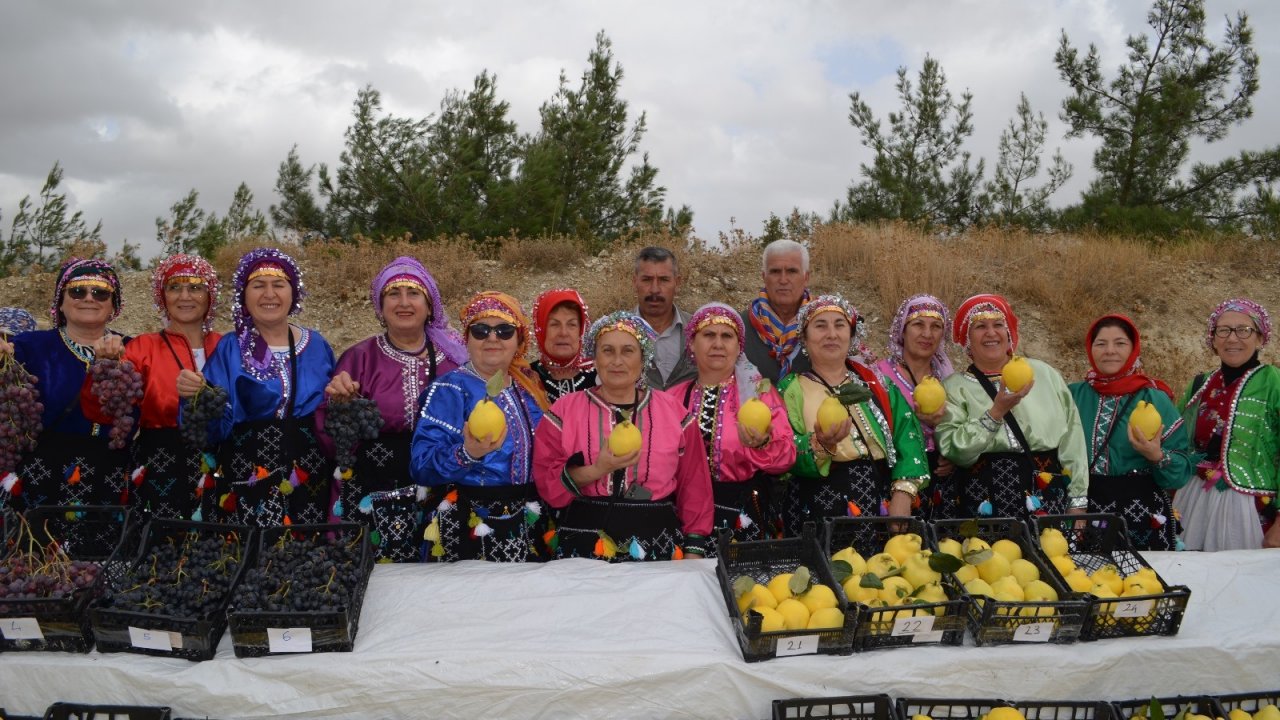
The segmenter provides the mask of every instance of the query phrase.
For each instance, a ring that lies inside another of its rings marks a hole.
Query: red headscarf
[[[535,299],[532,311],[535,337],[540,358],[544,366],[552,368],[572,368],[576,370],[585,370],[594,367],[593,361],[584,355],[585,337],[590,324],[587,305],[578,291],[571,289],[552,289],[544,292]],[[573,306],[578,314],[580,326],[579,347],[577,354],[567,362],[551,357],[546,348],[547,326],[551,312],[559,305],[567,302]]]
[[[1018,318],[1012,311],[1006,299],[999,295],[991,294],[979,294],[966,299],[957,309],[953,323],[953,341],[969,351],[969,332],[972,321],[986,314],[1001,314],[1005,319],[1010,340],[1010,352],[1015,351],[1019,343]]]
[[[1092,369],[1086,375],[1086,381],[1098,394],[1111,396],[1131,394],[1143,388],[1153,387],[1160,390],[1174,400],[1173,391],[1167,384],[1142,372],[1142,365],[1140,357],[1140,337],[1137,327],[1127,315],[1109,314],[1099,318],[1091,324],[1086,334],[1086,352]],[[1129,329],[1132,340],[1132,351],[1122,367],[1117,373],[1110,375],[1103,375],[1099,370],[1092,353],[1092,343],[1096,336],[1098,326],[1106,320],[1119,321]]]

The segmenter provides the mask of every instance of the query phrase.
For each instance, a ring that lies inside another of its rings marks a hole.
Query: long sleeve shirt
[[[1194,473],[1195,457],[1191,451],[1188,431],[1172,400],[1158,388],[1143,388],[1131,395],[1115,396],[1101,396],[1085,381],[1068,386],[1079,411],[1088,447],[1091,475],[1123,475],[1139,472],[1150,472],[1159,487],[1171,490],[1182,487]],[[1140,400],[1151,403],[1159,413],[1164,427],[1160,440],[1165,454],[1160,462],[1152,463],[1135,450],[1128,438],[1129,419]]]
[[[707,388],[697,385],[696,379],[683,382],[667,390],[666,394],[677,400],[694,419],[707,452],[712,481],[721,482],[745,482],[759,472],[775,475],[785,473],[795,461],[794,437],[781,396],[772,388],[758,398],[771,410],[770,440],[760,448],[745,447],[739,438],[737,418],[740,402],[737,386],[732,375],[726,384]],[[703,417],[704,398],[707,393],[715,393],[718,397],[712,417]],[[711,437],[710,443],[706,442],[708,432]]]

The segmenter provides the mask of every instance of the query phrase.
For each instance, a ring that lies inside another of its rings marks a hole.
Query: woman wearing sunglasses
[[[468,360],[459,368],[439,378],[428,390],[411,448],[411,474],[425,497],[427,487],[435,488],[441,497],[425,533],[430,560],[449,561],[472,559],[513,562],[543,560],[548,556],[541,537],[546,524],[531,472],[534,431],[547,407],[545,391],[524,356],[529,342],[529,326],[518,301],[504,293],[489,291],[475,295],[461,312]],[[502,416],[504,428],[472,427],[470,419],[478,404],[489,401]]]
[[[377,439],[359,444],[352,468],[338,468],[333,516],[370,525],[379,531],[378,557],[399,561],[417,560],[421,537],[416,488],[409,474],[411,441],[424,392],[436,379],[449,373],[467,360],[463,340],[449,323],[434,278],[418,260],[408,256],[396,258],[381,269],[371,282],[370,297],[376,317],[385,331],[356,344],[342,354],[325,393],[329,396],[318,412],[321,430],[329,409],[361,395],[375,401],[383,423]],[[329,436],[322,431],[321,441],[329,451],[333,449]]]
[[[305,290],[297,263],[289,255],[272,248],[258,248],[241,257],[233,277],[235,333],[222,337],[201,373],[184,368],[178,376],[178,393],[184,398],[195,398],[209,384],[223,389],[229,394],[221,415],[209,422],[209,443],[219,445],[214,490],[203,493],[204,519],[260,526],[325,523],[330,500],[331,468],[319,448],[315,428],[315,413],[321,402],[334,365],[334,354],[319,332],[290,323],[290,317],[300,312]],[[183,405],[183,422],[190,409]]]
[[[122,343],[129,341],[106,327],[119,315],[122,303],[119,280],[112,266],[103,260],[74,258],[64,263],[58,274],[50,312],[54,327],[50,330],[23,332],[8,342],[0,340],[0,354],[11,353],[37,379],[36,388],[42,408],[43,431],[36,448],[21,461],[14,476],[0,483],[0,507],[7,505],[18,511],[41,505],[97,505],[118,503],[128,474],[129,450],[108,448],[110,427],[85,416],[80,397],[95,355],[111,337]]]
[[[645,321],[632,312],[618,311],[597,320],[587,332],[586,355],[595,361],[601,384],[560,398],[549,411],[536,439],[535,476],[540,493],[552,506],[564,509],[554,543],[558,557],[592,557],[609,561],[681,559],[685,555],[704,557],[714,518],[713,494],[705,446],[699,426],[676,397],[649,389],[643,370],[651,364],[657,335]],[[608,441],[613,434],[639,431],[638,448],[629,451]]]
[[[1187,550],[1214,550],[1280,548],[1280,523],[1275,523],[1278,482],[1277,458],[1280,453],[1280,369],[1260,362],[1259,355],[1271,336],[1271,320],[1265,308],[1249,299],[1237,298],[1222,302],[1209,317],[1205,343],[1220,359],[1220,368],[1195,378],[1182,397],[1183,417],[1192,436],[1193,450],[1204,455],[1192,480],[1175,495],[1174,508],[1180,513]]]
[[[137,336],[125,347],[118,337],[106,336],[94,360],[122,358],[131,363],[143,378],[143,396],[139,403],[141,413],[139,433],[133,447],[131,482],[124,488],[130,502],[157,517],[189,519],[198,513],[199,499],[212,479],[204,479],[214,471],[201,450],[184,441],[178,427],[179,401],[176,379],[182,370],[202,371],[222,335],[212,330],[219,285],[215,270],[207,261],[197,256],[180,254],[168,257],[152,272],[152,301],[165,326],[161,331]],[[86,411],[95,421],[110,422],[109,416],[103,416],[95,394],[84,392],[81,399]]]

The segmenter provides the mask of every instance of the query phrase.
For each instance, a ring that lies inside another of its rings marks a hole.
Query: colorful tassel
[[[339,499],[334,502],[332,510],[332,514],[336,517],[342,517],[345,509],[341,499]]]
[[[597,557],[601,557],[607,559],[611,559],[615,557],[617,553],[617,545],[602,529],[598,533],[598,539],[594,549],[594,553]]]
[[[486,523],[482,521],[473,529],[473,534],[477,537],[484,537],[493,534],[493,529]]]
[[[130,476],[131,483],[136,487],[140,487],[143,482],[146,474],[146,466],[140,466],[133,470]]]
[[[0,481],[0,489],[1,489],[12,494],[13,487],[17,484],[19,479],[15,472],[10,471]]]
[[[211,473],[217,466],[215,457],[211,453],[205,452],[201,452],[201,465],[200,469],[202,473]]]
[[[122,489],[119,498],[120,498],[119,505],[129,505],[129,495],[130,495],[127,483],[126,486]]]
[[[1053,479],[1053,475],[1051,473],[1042,471],[1038,473],[1036,477],[1038,489],[1045,489],[1050,485]]]
[[[192,514],[191,519],[196,522],[202,522],[203,520],[202,509],[199,507],[197,507]]]
[[[736,525],[738,529],[745,529],[750,527],[754,522],[750,516],[745,513],[739,512]]]
[[[1040,495],[1031,495],[1029,494],[1026,499],[1026,506],[1029,512],[1034,512],[1040,509],[1042,505],[1042,501]]]
[[[889,515],[889,510],[888,503],[882,500],[879,505],[879,515],[883,517]]]
[[[309,472],[295,463],[292,470],[288,481],[295,487],[306,483],[309,479]]]
[[[985,517],[993,515],[993,508],[992,503],[988,500],[984,500],[978,507],[977,511],[979,515]]]
[[[369,537],[371,545],[375,547],[380,547],[382,544],[382,539],[381,534],[377,529],[370,531]]]
[[[863,514],[861,508],[854,502],[850,500],[847,504],[847,512],[849,517],[859,517]]]
[[[633,538],[630,544],[629,550],[629,554],[634,560],[643,561],[647,554],[637,538]]]
[[[473,529],[478,526],[481,522],[481,518],[473,511],[468,519],[468,527]]]
[[[66,482],[70,485],[78,485],[81,481],[81,474],[79,466],[75,465],[65,476]]]
[[[291,481],[286,479],[281,481],[278,486],[279,493],[283,495],[288,495],[293,492],[294,486]]]
[[[1150,524],[1152,529],[1158,529],[1166,524],[1168,518],[1162,514],[1155,513],[1150,516]]]
[[[438,544],[441,540],[438,520],[433,519],[424,532],[424,539],[427,541]]]
[[[431,548],[430,554],[433,557],[439,558],[445,556],[445,550],[442,544],[438,543]]]
[[[370,514],[373,510],[372,498],[371,495],[366,495],[358,502],[358,511],[365,514]]]
[[[225,512],[233,512],[237,506],[237,497],[235,492],[231,491],[222,495],[219,500],[219,505]]]
[[[684,554],[682,548],[679,546],[675,546],[672,556],[672,560],[680,560],[684,559]]]
[[[524,522],[526,526],[533,526],[541,516],[541,504],[535,501],[526,503],[523,514],[524,516]]]
[[[556,530],[549,530],[544,533],[543,538],[544,542],[553,553],[557,551],[559,542],[558,533]]]
[[[437,508],[441,512],[446,512],[452,509],[456,504],[458,497],[456,489],[446,494],[444,498]]]
[[[292,525],[293,523],[290,516],[286,514],[283,518],[282,524],[287,527]]]
[[[473,514],[477,516],[482,520],[486,519],[490,516],[490,512],[488,508],[482,506],[478,506],[473,509]]]
[[[421,485],[416,486],[415,498],[418,503],[423,503],[426,501],[428,494],[428,487]]]

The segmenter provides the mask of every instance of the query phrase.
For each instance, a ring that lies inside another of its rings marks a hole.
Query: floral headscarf
[[[595,364],[584,353],[585,340],[590,322],[588,307],[579,292],[573,289],[561,288],[544,291],[535,299],[532,311],[535,337],[540,360],[545,367],[561,369],[588,370]],[[562,303],[568,303],[574,306],[579,316],[579,346],[577,354],[571,359],[564,361],[553,358],[546,349],[547,326],[551,312]]]
[[[734,375],[740,402],[744,402],[748,399],[757,395],[756,387],[762,376],[757,367],[748,360],[745,352],[744,325],[738,312],[724,303],[714,302],[704,305],[694,312],[684,328],[686,352],[692,360],[694,356],[692,348],[694,339],[698,333],[710,325],[723,324],[733,328],[737,334],[739,350],[734,365]]]
[[[914,320],[921,317],[932,317],[940,320],[943,327],[943,337],[930,361],[933,377],[941,379],[953,374],[952,364],[947,354],[947,343],[946,330],[950,325],[950,314],[945,304],[935,296],[924,294],[918,294],[907,299],[900,304],[890,325],[889,346],[890,357],[899,362],[904,362],[904,342],[905,328]]]
[[[652,363],[656,350],[657,334],[649,324],[638,315],[626,310],[619,310],[600,318],[593,323],[588,331],[584,346],[584,355],[595,360],[598,339],[603,333],[615,330],[621,330],[636,338],[642,353],[642,367],[647,367]],[[645,375],[642,371],[636,385],[643,387],[646,383]]]
[[[854,306],[838,294],[824,294],[813,299],[802,307],[797,317],[800,341],[803,346],[808,323],[821,313],[832,311],[842,314],[851,325],[851,337],[847,357],[860,360],[865,363],[870,360],[870,353],[865,343],[866,329],[863,319]]]
[[[527,319],[517,300],[509,295],[496,291],[484,291],[474,296],[461,311],[460,318],[465,333],[478,320],[486,318],[496,318],[516,326],[517,349],[506,371],[512,380],[529,393],[543,410],[549,407],[548,397],[540,379],[531,367],[526,357],[529,340],[529,328]]]
[[[1010,341],[1009,353],[1014,352],[1019,344],[1018,319],[1011,309],[1006,299],[999,295],[991,294],[980,294],[971,297],[964,301],[957,310],[953,325],[953,339],[955,343],[964,347],[970,354],[969,333],[971,325],[975,320],[999,317],[1005,319]]]
[[[377,319],[385,325],[383,302],[385,292],[390,288],[403,284],[417,287],[429,300],[431,317],[425,325],[425,331],[433,346],[441,352],[455,365],[462,365],[467,359],[464,339],[450,324],[448,316],[445,311],[435,279],[416,258],[401,255],[385,265],[371,281],[370,297]]]
[[[169,319],[165,295],[165,289],[171,280],[179,279],[195,283],[204,283],[208,291],[208,305],[202,325],[205,334],[211,330],[220,288],[216,272],[209,262],[199,256],[184,254],[176,254],[165,259],[152,271],[153,304],[160,315],[167,323]]]
[[[236,335],[239,341],[242,365],[250,375],[260,380],[265,380],[278,374],[274,368],[275,359],[268,345],[255,328],[253,320],[244,305],[245,290],[251,276],[264,272],[284,276],[292,288],[289,316],[296,316],[302,310],[302,299],[306,293],[299,268],[292,257],[274,248],[258,248],[248,253],[241,258],[233,276],[233,285],[235,296],[232,312]]]
[[[60,309],[65,289],[71,285],[90,285],[112,290],[113,294],[111,301],[113,310],[107,322],[117,319],[121,311],[123,302],[120,281],[112,265],[105,260],[93,259],[70,258],[60,268],[50,311],[55,328],[66,325],[66,319]]]
[[[1223,314],[1230,311],[1238,312],[1247,315],[1253,322],[1260,337],[1260,346],[1265,346],[1269,340],[1271,332],[1271,323],[1269,314],[1265,308],[1259,304],[1246,298],[1233,298],[1225,301],[1218,305],[1208,318],[1207,329],[1205,340],[1206,345],[1209,349],[1213,349],[1214,332],[1217,327],[1218,321]]]
[[[37,324],[33,315],[25,309],[16,307],[5,307],[0,309],[0,333],[11,336],[26,332],[37,330]]]

